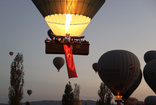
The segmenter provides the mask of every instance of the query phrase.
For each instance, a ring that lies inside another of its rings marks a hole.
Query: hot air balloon
[[[141,82],[142,78],[142,72],[141,69],[139,75],[137,79],[130,87],[127,91],[123,96],[122,99],[128,99],[133,92],[134,92]]]
[[[153,60],[152,60],[147,63],[146,64],[144,68],[143,75],[144,73],[144,78],[146,82],[152,90],[156,93],[156,84],[155,86],[156,78],[156,59],[155,59]]]
[[[144,55],[144,60],[146,63],[154,59],[156,59],[156,51],[154,50],[149,50],[151,51],[147,51]]]
[[[80,36],[82,32],[83,32],[90,22],[91,20],[97,12],[105,2],[107,0],[84,0],[86,1],[78,0],[47,0],[49,1],[43,0],[32,0],[32,1],[45,19],[45,20],[49,26],[53,31],[55,35],[64,36],[66,36],[66,34],[70,34],[70,36]]]
[[[14,54],[11,50],[11,52],[9,52],[9,55],[12,56]]]
[[[156,96],[147,96],[144,101],[145,103],[145,105],[156,105]]]
[[[58,71],[59,71],[64,64],[65,61],[64,60],[62,57],[55,57],[53,61],[54,66],[56,67]]]
[[[128,105],[134,105],[134,103],[138,102],[138,99],[134,97],[130,97],[129,99],[128,97]]]
[[[112,92],[116,98],[120,98],[125,95],[125,94],[131,86],[137,79],[139,75],[140,71],[140,63],[137,57],[132,53],[128,51],[124,50],[113,50],[105,53],[101,56],[98,62],[98,64],[100,67],[100,71],[98,72],[99,76],[101,79],[107,86]]]
[[[32,1],[42,15],[52,31],[55,34],[56,38],[60,38],[64,37],[65,38],[69,38],[74,40],[76,39],[81,40],[85,37],[81,36],[81,35],[86,28],[90,22],[91,20],[102,6],[105,2],[107,0],[84,0],[86,1],[80,0],[37,0],[32,0]],[[72,42],[71,44],[69,40],[68,45],[69,43],[73,46],[73,54],[82,55],[88,55],[89,53],[89,41],[82,41],[88,43],[74,44]],[[46,46],[46,54],[64,54],[63,45],[64,44],[45,42]]]
[[[98,67],[98,63],[93,63],[92,67],[95,72],[97,72],[101,69]]]
[[[22,70],[17,70],[17,72],[16,72],[19,77],[22,73]]]
[[[137,101],[139,102],[134,103],[134,105],[144,105],[146,104],[142,101]]]
[[[32,94],[32,90],[30,88],[28,91],[27,89],[27,94],[30,96]]]
[[[73,98],[72,102],[73,100],[73,104],[71,105],[82,105],[82,103],[80,99],[78,98]]]

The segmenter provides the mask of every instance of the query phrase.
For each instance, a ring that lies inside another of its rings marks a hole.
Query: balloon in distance
[[[156,81],[156,59],[155,59],[153,60],[152,60],[147,63],[146,64],[143,71],[144,77],[145,80],[149,87],[156,93],[156,83],[155,85]]]
[[[139,102],[134,103],[134,105],[144,105],[146,104],[142,101],[137,101]]]
[[[12,56],[14,54],[11,50],[11,52],[9,52],[9,55]]]
[[[92,66],[93,70],[96,72],[100,71],[100,68],[98,67],[98,63],[93,63]]]
[[[27,94],[30,96],[32,94],[32,90],[30,88],[28,91],[27,89]]]
[[[147,51],[144,55],[144,60],[146,63],[154,59],[156,59],[156,51],[154,50],[149,50],[151,51]]]
[[[134,103],[138,102],[138,99],[134,97],[130,97],[129,99],[128,97],[127,103],[128,101],[128,105],[134,105]]]
[[[53,63],[56,68],[57,68],[58,72],[59,72],[62,67],[63,66],[65,62],[64,58],[60,57],[56,57],[53,59]]]
[[[145,105],[156,105],[156,96],[147,96],[144,101],[145,103]]]
[[[113,50],[105,53],[101,56],[98,62],[98,66],[100,67],[100,71],[98,72],[99,76],[103,82],[107,85],[107,87],[111,90],[115,97],[117,96],[117,97],[121,96],[120,97],[124,96],[133,83],[136,81],[139,75],[140,71],[140,63],[137,57],[132,53],[128,51],[124,50]]]
[[[23,71],[19,69],[20,70],[16,70],[18,71],[16,72],[18,76],[22,76],[20,75],[24,72]]]

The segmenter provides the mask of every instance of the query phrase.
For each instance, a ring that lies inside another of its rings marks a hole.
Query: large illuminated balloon
[[[96,73],[97,72],[101,69],[98,67],[98,63],[93,63],[92,67]]]
[[[27,89],[27,94],[30,96],[32,94],[32,90],[30,88],[28,91]]]
[[[57,57],[55,58],[54,58],[53,62],[54,66],[57,68],[58,72],[64,64],[65,62],[63,58],[61,57]]]
[[[56,36],[66,36],[66,34],[70,34],[70,36],[80,36],[85,29],[87,27],[91,20],[97,12],[105,2],[107,0],[32,0],[32,1],[38,9],[42,15],[49,26]]]
[[[137,101],[139,102],[134,103],[134,105],[144,105],[146,104],[142,101]]]
[[[118,96],[122,97],[136,80],[137,80],[138,77],[140,72],[140,63],[137,57],[132,53],[128,51],[124,50],[113,50],[105,53],[101,56],[98,62],[98,66],[100,66],[100,71],[98,72],[100,77],[102,80],[108,87],[113,93],[114,95],[118,97]]]
[[[144,60],[146,63],[154,59],[156,59],[156,51],[154,50],[149,50],[151,51],[147,51],[144,55]]]
[[[142,78],[142,72],[141,69],[139,75],[137,79],[131,86],[127,91],[122,98],[122,99],[126,99],[130,97],[133,92],[134,92],[141,82]]]
[[[11,52],[9,52],[9,55],[12,56],[14,54],[11,50]]]
[[[156,96],[147,96],[144,101],[146,105],[156,105]]]
[[[144,68],[143,75],[144,73],[144,78],[146,82],[152,90],[156,93],[156,59],[152,60],[147,63],[146,64]]]

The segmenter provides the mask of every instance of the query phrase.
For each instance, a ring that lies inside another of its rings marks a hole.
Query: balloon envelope
[[[144,73],[144,78],[146,82],[152,90],[156,93],[156,84],[155,86],[156,80],[156,59],[155,59],[153,60],[152,60],[147,63],[146,64],[144,68],[143,75]]]
[[[93,63],[92,67],[96,73],[98,71],[101,69],[98,67],[98,63]]]
[[[13,52],[9,52],[9,55],[12,56],[13,54]]]
[[[80,99],[78,98],[73,98],[72,102],[74,103],[71,105],[82,105],[82,103]]]
[[[146,104],[142,101],[137,101],[139,102],[134,103],[134,105],[144,105]]]
[[[105,2],[107,0],[47,0],[32,0],[32,1],[38,9],[42,15],[45,19],[45,20],[56,36],[57,35],[62,36],[66,36],[66,34],[70,34],[70,36],[80,36],[85,29],[87,27],[91,20],[97,12]]]
[[[154,50],[149,50],[151,51],[147,51],[144,55],[144,60],[146,63],[154,59],[156,59],[156,51]]]
[[[127,103],[128,101],[128,105],[134,105],[134,103],[138,102],[138,99],[134,97],[130,97],[129,99],[128,97]]]
[[[64,64],[65,62],[63,58],[61,57],[57,57],[55,58],[54,58],[53,62],[54,66],[57,68],[58,72]]]
[[[118,95],[123,96],[130,87],[137,79],[139,75],[140,71],[140,63],[137,57],[132,53],[128,51],[124,50],[113,50],[105,53],[101,56],[98,62],[98,64],[100,67],[99,75],[102,80],[108,87],[113,93],[115,96]]]
[[[156,105],[156,96],[147,96],[144,101],[146,105]]]
[[[30,95],[32,94],[32,90],[28,89],[30,90],[27,90],[27,94]]]
[[[137,79],[131,86],[127,91],[122,98],[122,99],[126,99],[130,97],[130,96],[136,89],[139,85],[142,79],[142,72],[141,69],[139,75]]]

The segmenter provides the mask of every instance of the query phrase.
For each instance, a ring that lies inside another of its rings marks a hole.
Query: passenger
[[[59,38],[56,37],[55,40],[56,43],[60,43]]]
[[[46,42],[50,42],[51,41],[47,38],[46,37]]]
[[[64,38],[61,38],[60,43],[64,43]]]

